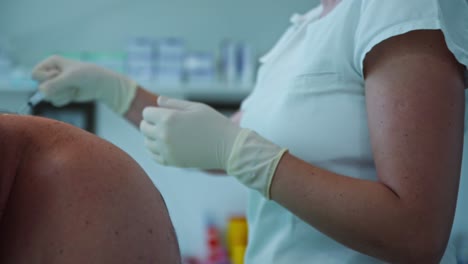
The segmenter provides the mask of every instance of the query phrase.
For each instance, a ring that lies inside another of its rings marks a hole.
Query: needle
[[[19,112],[19,114],[29,114],[32,109],[44,99],[44,95],[39,91],[37,91],[37,92],[32,95],[34,96],[31,96],[25,105],[23,105]]]

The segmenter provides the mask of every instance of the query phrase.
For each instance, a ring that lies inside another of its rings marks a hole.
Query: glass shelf
[[[248,87],[242,86],[221,84],[201,85],[177,85],[179,86],[169,85],[148,84],[143,86],[150,91],[161,95],[195,101],[210,103],[218,105],[227,104],[239,104],[252,92],[252,87]],[[23,83],[13,84],[0,81],[0,93],[15,93],[28,94],[33,92],[37,89],[34,84]]]

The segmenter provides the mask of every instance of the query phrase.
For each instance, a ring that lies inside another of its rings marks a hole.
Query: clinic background
[[[0,39],[8,40],[15,63],[24,67],[30,67],[54,52],[72,53],[81,51],[118,52],[125,50],[128,40],[135,37],[178,37],[185,41],[189,49],[216,52],[222,40],[227,38],[246,42],[251,45],[256,59],[266,53],[289,25],[289,18],[294,13],[303,13],[319,3],[319,0],[237,0],[233,1],[223,0],[147,0],[141,1],[119,0],[89,0],[73,1],[51,0],[36,1],[30,0],[1,0],[0,5]],[[154,163],[145,150],[142,137],[136,129],[99,104],[96,113],[96,133],[115,144],[131,155],[148,173],[164,197],[179,239],[182,254],[204,257],[206,252],[206,235],[205,228],[208,220],[222,227],[226,225],[227,218],[234,215],[244,215],[248,191],[232,178],[207,176],[200,172],[163,167]],[[458,207],[453,233],[468,233],[468,160],[468,143],[465,139],[465,151]],[[29,93],[14,91],[8,87],[0,87],[0,104],[2,108],[13,109],[26,100]]]

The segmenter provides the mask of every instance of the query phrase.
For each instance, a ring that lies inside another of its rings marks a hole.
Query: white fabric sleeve
[[[441,29],[441,24],[438,7],[437,0],[393,0],[389,1],[375,0],[362,0],[360,16],[355,35],[354,63],[356,68],[363,77],[363,64],[366,54],[375,46],[385,40],[394,36],[403,34],[415,30],[425,30]]]
[[[444,33],[448,47],[455,56],[459,62],[468,67],[468,0],[439,0],[438,3],[442,25],[442,29]]]
[[[246,110],[247,106],[248,108],[249,103],[251,100],[253,91],[241,102],[240,106],[240,110],[242,111]]]

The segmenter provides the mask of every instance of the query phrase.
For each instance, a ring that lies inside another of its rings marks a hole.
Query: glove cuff
[[[272,180],[279,162],[287,149],[278,146],[265,139],[249,129],[242,129],[239,133],[234,143],[226,168],[227,174],[234,176],[242,183],[248,187],[258,191],[269,200],[270,198],[270,191]]]
[[[138,86],[136,82],[130,79],[123,78],[119,80],[119,86],[120,91],[116,92],[114,97],[112,101],[109,105],[116,114],[120,115],[124,115],[129,109],[135,97]]]

